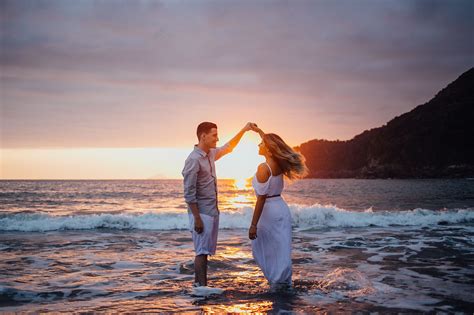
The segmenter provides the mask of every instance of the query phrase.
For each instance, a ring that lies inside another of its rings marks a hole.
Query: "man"
[[[232,151],[240,141],[244,133],[252,129],[255,124],[249,123],[233,138],[222,147],[216,148],[218,137],[217,125],[210,122],[204,122],[198,125],[197,131],[198,143],[185,161],[185,165],[182,174],[184,178],[184,197],[188,207],[191,231],[195,250],[195,286],[207,286],[207,269],[208,255],[214,255],[216,250],[219,219],[219,215],[217,193],[217,181],[214,162]]]

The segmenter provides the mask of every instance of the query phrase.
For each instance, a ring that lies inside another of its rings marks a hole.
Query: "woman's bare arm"
[[[257,200],[252,220],[252,222],[249,229],[249,238],[252,240],[256,238],[257,236],[257,225],[261,215],[267,196],[265,195],[259,195],[258,197],[257,195]]]

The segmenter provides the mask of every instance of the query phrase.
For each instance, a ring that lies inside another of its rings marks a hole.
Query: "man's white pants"
[[[192,237],[196,256],[201,255],[214,255],[216,251],[219,221],[219,216],[211,216],[203,214],[199,214],[203,223],[204,228],[202,233],[198,234],[194,229],[194,217],[191,213],[189,214],[190,232],[192,233]]]

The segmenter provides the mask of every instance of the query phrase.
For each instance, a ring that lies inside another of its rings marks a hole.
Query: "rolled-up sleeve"
[[[196,192],[197,178],[199,170],[199,161],[195,159],[187,159],[185,163],[184,170],[183,168],[182,174],[184,178],[184,196],[186,203],[197,203]]]
[[[215,161],[219,160],[221,157],[231,152],[232,152],[233,149],[229,142],[224,145],[215,149]]]

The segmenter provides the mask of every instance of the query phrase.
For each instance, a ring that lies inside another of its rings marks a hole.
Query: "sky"
[[[474,1],[448,0],[271,1],[84,1],[0,0],[0,103],[1,179],[164,178],[179,178],[184,161],[196,142],[195,129],[201,121],[217,122],[222,145],[250,121],[256,122],[264,131],[277,133],[291,145],[295,146],[312,139],[347,140],[367,129],[377,127],[427,101],[448,84],[474,65]],[[222,177],[251,176],[261,158],[257,156],[258,137],[249,134],[244,137],[238,151],[222,160],[218,175]]]

